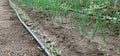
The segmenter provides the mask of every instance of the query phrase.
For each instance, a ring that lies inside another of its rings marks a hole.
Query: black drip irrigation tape
[[[47,56],[52,56],[52,55],[48,50],[46,46],[45,48],[45,46],[41,41],[30,29],[25,23],[22,19],[21,17],[15,8],[11,6],[10,2],[11,2],[13,1],[9,0],[9,4],[10,6],[15,12],[19,20],[25,28],[32,36],[38,43],[40,47],[44,50]]]

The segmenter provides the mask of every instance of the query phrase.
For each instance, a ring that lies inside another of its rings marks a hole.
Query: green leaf
[[[118,48],[118,52],[120,55],[120,45]]]
[[[97,21],[94,28],[93,33],[91,38],[91,42],[93,40],[95,36],[100,25],[101,17],[100,19],[100,15],[97,19]]]
[[[102,28],[102,23],[100,23],[100,29],[102,33],[102,38],[105,44],[106,44],[106,39],[105,34],[104,30],[105,31],[103,26]]]
[[[88,34],[86,25],[86,21],[88,18],[88,16],[86,15],[81,16],[83,17],[82,20],[82,31],[86,36]]]

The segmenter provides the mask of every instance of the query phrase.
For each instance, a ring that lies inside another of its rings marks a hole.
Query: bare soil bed
[[[8,3],[8,0],[1,0],[0,3],[0,56],[45,56],[44,52],[40,51],[39,47],[38,49],[37,47],[38,47],[36,42],[32,40],[32,38],[23,27],[19,21],[13,10],[11,9]]]
[[[107,38],[107,43],[105,47],[104,44],[102,40],[102,36],[100,32],[98,30],[98,32],[93,42],[90,42],[91,35],[93,30],[93,27],[91,27],[91,30],[90,28],[87,36],[84,36],[81,31],[79,32],[75,30],[77,29],[73,26],[72,28],[70,25],[68,21],[66,20],[64,24],[62,24],[56,19],[57,20],[52,20],[48,15],[43,13],[39,10],[35,10],[31,8],[24,6],[20,3],[17,2],[17,0],[14,0],[16,4],[20,6],[18,7],[20,7],[25,11],[26,11],[28,15],[31,19],[29,25],[29,26],[40,38],[44,42],[45,40],[49,40],[49,39],[56,43],[55,46],[55,48],[59,48],[57,49],[62,50],[62,52],[61,56],[120,56],[120,54],[118,54],[117,49],[120,44],[120,42],[119,44],[120,38],[116,36],[111,36],[110,34],[106,34]]]

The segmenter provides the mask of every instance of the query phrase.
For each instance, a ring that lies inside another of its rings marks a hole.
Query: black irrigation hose
[[[10,0],[9,0],[9,4],[10,6],[15,12],[18,18],[22,24],[26,29],[32,36],[38,43],[40,47],[44,50],[47,55],[48,56],[52,56],[52,55],[44,45],[40,40],[30,29],[25,23],[20,16],[16,9],[10,5]],[[11,0],[11,2],[12,2],[12,1]]]

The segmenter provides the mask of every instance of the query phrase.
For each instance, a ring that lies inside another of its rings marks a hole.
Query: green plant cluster
[[[12,2],[11,1],[12,0],[8,0],[10,1],[10,4],[15,10],[16,8],[16,10],[21,16],[23,21],[27,22],[27,20],[28,22],[30,18],[28,17],[24,11],[15,4]]]
[[[111,34],[113,34],[116,30],[117,32],[117,34],[120,35],[120,1],[118,0],[18,0],[28,6],[39,9],[45,13],[49,13],[48,14],[53,16],[53,17],[57,15],[61,15],[65,17],[69,17],[70,19],[70,24],[74,23],[73,22],[73,19],[75,19],[75,25],[77,29],[80,29],[80,26],[81,24],[81,29],[83,32],[83,33],[87,34],[88,31],[87,30],[88,27],[86,27],[87,23],[89,25],[94,22],[95,24],[93,32],[91,39],[92,40],[93,40],[96,34],[98,29],[100,29],[101,32],[103,37],[102,38],[105,44],[106,42],[106,38],[105,34],[107,32],[105,32],[107,27],[109,26]],[[63,18],[62,21],[63,22],[64,22]],[[96,19],[96,23],[95,21]],[[80,23],[80,25],[78,24]]]
[[[108,22],[106,22],[106,19],[109,19],[111,20],[109,21],[110,27],[110,31],[113,33],[117,27],[118,30],[120,28],[119,24],[120,18],[119,20],[120,16],[119,8],[115,8],[117,10],[114,10],[114,7],[116,6],[120,7],[120,4],[118,3],[115,4],[115,0],[18,0],[21,2],[31,7],[36,8],[41,10],[45,13],[49,13],[50,15],[55,16],[59,14],[60,15],[68,17],[66,16],[70,15],[70,10],[74,11],[70,18],[75,18],[76,20],[76,24],[75,24],[78,30],[79,29],[79,25],[78,24],[79,20],[83,23],[81,24],[82,28],[82,31],[87,34],[86,27],[86,22],[92,22],[89,20],[93,19],[97,19],[96,21],[96,25],[94,29],[92,39],[94,39],[94,37],[96,34],[97,29],[100,28],[101,28],[101,31],[104,38],[105,32],[103,31],[105,31],[103,27],[102,26],[105,26],[105,28]],[[99,22],[102,21],[102,19],[105,19],[104,22],[106,23],[103,24]],[[92,16],[89,15],[95,15],[93,14],[97,15],[96,17]],[[78,12],[82,11],[84,14]],[[99,26],[97,25],[101,24],[101,26]],[[99,20],[98,18],[100,18],[100,21]],[[119,32],[117,33],[120,33],[120,29]],[[101,16],[98,15],[102,14],[101,15]],[[105,40],[104,41],[105,43]]]
[[[46,40],[45,43],[46,47],[49,49],[52,54],[52,56],[58,56],[62,54],[62,51],[57,49],[56,47],[55,49],[56,43],[49,39],[50,40]]]

